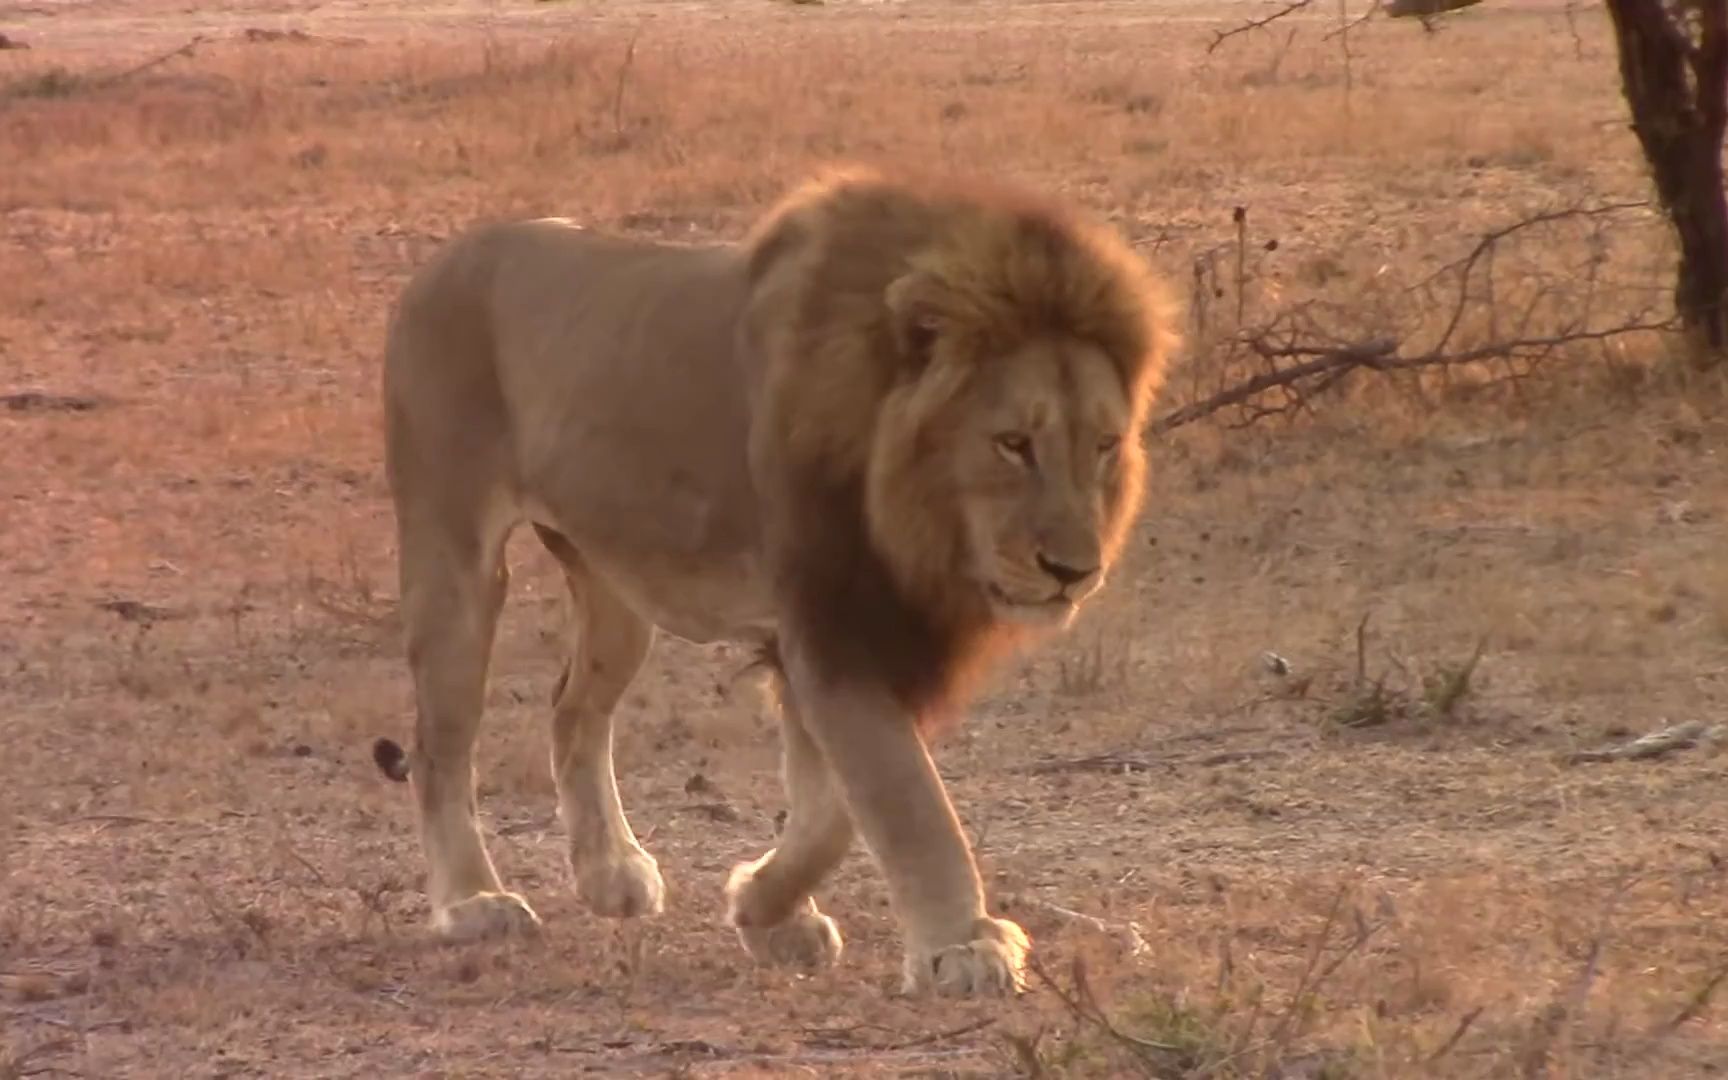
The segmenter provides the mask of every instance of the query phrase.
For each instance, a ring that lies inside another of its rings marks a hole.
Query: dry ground
[[[1405,286],[1464,254],[1480,234],[1541,208],[1645,197],[1602,15],[1528,3],[1488,3],[1436,36],[1396,22],[1325,40],[1332,15],[1204,52],[1212,31],[1261,8],[1242,4],[867,2],[282,3],[41,0],[0,6],[0,31],[31,46],[0,58],[0,393],[40,391],[0,416],[0,1076],[1009,1075],[1686,1077],[1728,1072],[1728,1019],[1708,995],[1728,963],[1728,758],[1710,745],[1655,760],[1569,765],[1568,752],[1678,722],[1720,718],[1728,688],[1728,435],[1716,390],[1657,377],[1655,345],[1638,339],[1450,380],[1370,379],[1294,423],[1194,424],[1157,440],[1151,507],[1109,594],[1065,640],[1003,673],[941,758],[998,900],[1033,931],[1047,977],[1013,1005],[909,1003],[890,996],[898,954],[879,876],[859,853],[824,892],[851,946],[840,969],[809,980],[751,968],[719,920],[724,871],[773,842],[776,743],[730,653],[664,640],[623,712],[619,751],[625,800],[671,883],[666,916],[622,929],[585,915],[569,896],[544,753],[561,597],[551,564],[522,540],[483,736],[483,807],[502,869],[549,919],[543,946],[438,948],[422,937],[421,865],[406,789],[382,781],[367,756],[374,735],[406,733],[411,705],[392,610],[394,571],[374,394],[383,321],[397,284],[438,238],[474,219],[555,212],[645,234],[731,237],[810,163],[834,157],[971,164],[1059,190],[1115,218],[1203,306],[1171,406],[1232,377],[1218,343],[1258,314],[1312,298],[1363,334],[1434,318]],[[1497,332],[1498,311],[1660,298],[1666,258],[1650,214],[1630,211],[1597,230],[1546,230],[1499,263],[1498,293],[1470,308],[1473,341]],[[1365,708],[1355,641],[1365,615],[1365,677],[1385,679],[1385,709]],[[1460,701],[1441,689],[1481,639],[1484,652]],[[1248,207],[1252,258],[1236,273],[1235,205]],[[1283,680],[1263,671],[1268,648],[1295,666]],[[1138,1046],[1104,1030],[1082,988]],[[197,48],[140,69],[200,33]]]

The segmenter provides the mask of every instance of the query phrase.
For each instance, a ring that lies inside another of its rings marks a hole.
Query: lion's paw
[[[521,895],[508,892],[482,892],[434,911],[432,919],[433,930],[448,941],[468,941],[515,936],[534,937],[541,930],[541,920]]]
[[[813,970],[824,969],[837,963],[845,946],[835,920],[819,911],[813,900],[806,898],[805,904],[782,922],[768,927],[738,926],[737,931],[742,945],[756,962]]]
[[[660,914],[664,907],[664,884],[655,859],[641,847],[632,845],[623,856],[608,859],[572,860],[576,892],[593,913],[610,918],[629,918]]]
[[[750,956],[760,963],[817,970],[836,964],[843,950],[843,939],[834,920],[820,911],[812,898],[806,895],[796,902],[789,913],[783,915],[785,897],[764,896],[763,883],[756,875],[772,856],[772,852],[757,860],[734,866],[726,886],[727,922],[736,929],[741,943]]]
[[[1030,950],[1030,940],[1019,924],[1006,920],[985,918],[977,921],[971,929],[971,940],[966,943],[933,949],[908,949],[903,975],[902,993],[917,994],[931,990],[942,996],[1000,995],[1017,993],[1024,989],[1026,961]]]

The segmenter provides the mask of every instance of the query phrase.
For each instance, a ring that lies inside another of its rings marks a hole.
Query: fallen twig
[[[1149,946],[1136,924],[1132,921],[1114,922],[1067,908],[1035,897],[1022,898],[1021,903],[1069,921],[1078,923],[1106,936],[1117,939],[1124,947],[1130,957],[1137,957],[1148,951]]]
[[[1381,7],[1389,18],[1413,17],[1422,21],[1425,28],[1433,29],[1432,20],[1441,15],[1474,6],[1482,0],[1385,0]],[[1567,14],[1570,18],[1570,6]]]
[[[853,1038],[855,1032],[869,1030],[904,1036],[902,1031],[879,1024],[859,1023],[840,1028],[810,1028],[805,1030],[815,1041],[806,1043],[820,1049],[837,1049],[842,1050],[863,1049],[887,1051],[905,1050],[954,1039],[992,1026],[997,1022],[994,1017],[914,1037],[904,1037],[888,1043],[872,1043]]]
[[[204,35],[196,35],[183,44],[127,69],[101,77],[93,81],[97,85],[110,85],[132,77],[161,65],[178,57],[191,55],[195,48],[207,40]]]
[[[83,822],[89,822],[106,825],[123,826],[153,825],[162,823],[156,819],[136,815],[116,813],[98,813],[82,815],[75,820]]]
[[[1361,366],[1377,366],[1379,361],[1394,354],[1399,346],[1396,341],[1379,340],[1329,349],[1312,349],[1311,359],[1288,368],[1261,373],[1204,399],[1180,407],[1153,421],[1149,429],[1156,434],[1162,434],[1215,413],[1230,406],[1244,403],[1270,389],[1294,385],[1304,379]]]
[[[669,1059],[678,1063],[682,1075],[691,1075],[711,1065],[726,1069],[749,1065],[777,1068],[835,1066],[855,1067],[867,1063],[891,1061],[901,1065],[917,1062],[955,1061],[984,1052],[975,1046],[946,1048],[921,1046],[898,1049],[880,1047],[835,1048],[774,1053],[766,1053],[699,1040],[681,1040],[648,1045],[626,1056],[609,1054],[602,1052],[634,1049],[632,1040],[613,1042],[574,1044],[544,1043],[543,1052],[581,1056],[611,1068],[631,1067],[664,1069]]]
[[[0,405],[14,412],[82,412],[94,410],[104,403],[103,399],[92,395],[52,393],[40,391],[20,391],[12,393],[0,394]]]
[[[1158,757],[1119,751],[1106,752],[1074,758],[1046,759],[1021,767],[1015,771],[1035,775],[1075,771],[1110,772],[1144,772],[1159,767],[1173,768],[1182,765],[1194,765],[1206,767],[1285,756],[1286,751],[1267,748],[1220,751],[1206,754]]]
[[[1047,759],[1025,766],[1016,771],[1034,775],[1073,771],[1122,772],[1149,771],[1158,766],[1171,764],[1171,760],[1120,752],[1106,752],[1077,758]]]
[[[1728,978],[1728,964],[1717,969],[1703,985],[1688,1000],[1684,1007],[1672,1018],[1659,1027],[1655,1033],[1658,1037],[1670,1035],[1689,1022],[1703,1014],[1716,991]]]
[[[997,1022],[995,1018],[987,1018],[982,1020],[885,1045],[869,1047],[871,1049],[881,1051],[903,1051],[947,1041],[980,1031],[992,1026]]]
[[[1720,738],[1725,730],[1721,726],[1713,727],[1702,721],[1691,721],[1646,734],[1628,742],[1617,745],[1573,752],[1567,759],[1568,764],[1622,760],[1639,760],[1656,758],[1677,750],[1694,748],[1704,742]]]
[[[1460,1042],[1476,1020],[1484,1010],[1484,1006],[1477,1006],[1464,1014],[1448,1038],[1425,1059],[1427,1064],[1433,1064],[1445,1056]]]

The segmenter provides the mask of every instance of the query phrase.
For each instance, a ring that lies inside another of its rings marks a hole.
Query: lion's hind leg
[[[851,822],[820,751],[805,729],[794,707],[788,702],[781,707],[784,783],[790,807],[778,846],[757,860],[735,866],[727,883],[728,921],[735,927],[746,950],[760,962],[821,969],[838,961],[844,945],[835,921],[818,909],[811,893],[846,854],[854,837]]]
[[[463,516],[422,515],[410,501],[401,509],[402,608],[416,698],[416,746],[410,774],[418,799],[422,838],[429,866],[428,890],[434,930],[449,939],[464,940],[538,931],[539,919],[521,896],[504,891],[483,842],[476,815],[472,754],[481,719],[490,652],[509,577],[502,554],[510,524],[505,519],[468,529],[452,523]]]
[[[554,698],[552,733],[552,769],[558,793],[560,815],[569,838],[569,857],[577,894],[596,915],[619,918],[658,914],[664,907],[664,886],[656,861],[638,842],[627,821],[617,789],[612,751],[613,711],[650,652],[654,627],[629,607],[617,591],[592,570],[562,535],[537,525],[542,542],[563,566],[572,601],[574,641]]]

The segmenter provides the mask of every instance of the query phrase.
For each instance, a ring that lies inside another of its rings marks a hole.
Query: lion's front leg
[[[808,704],[804,721],[837,779],[854,824],[884,872],[904,936],[903,991],[911,994],[926,991],[959,995],[1021,991],[1030,939],[1018,924],[988,916],[982,885],[968,842],[914,721],[883,688],[824,689],[795,678],[800,700]]]
[[[757,961],[820,969],[838,961],[844,945],[835,922],[817,908],[811,892],[844,857],[852,842],[852,825],[820,751],[803,726],[790,701],[781,710],[784,784],[790,806],[779,845],[761,858],[735,866],[726,887],[728,922],[737,929],[743,946]]]

